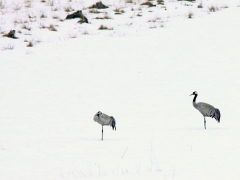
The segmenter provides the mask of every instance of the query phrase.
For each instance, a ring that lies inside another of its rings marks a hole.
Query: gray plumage
[[[201,102],[197,103],[196,104],[196,99],[198,95],[199,94],[195,91],[189,96],[194,95],[193,102],[193,106],[203,115],[204,119],[204,126],[206,130],[206,121],[205,117],[210,117],[215,118],[218,123],[220,123],[220,119],[221,115],[219,109],[216,108],[209,104]]]
[[[116,122],[114,118],[115,117],[109,116],[105,114],[100,111],[98,112],[94,115],[94,116],[93,120],[101,125],[102,125],[102,139],[100,140],[103,140],[103,126],[106,125],[110,125],[114,131],[114,128],[116,131]]]

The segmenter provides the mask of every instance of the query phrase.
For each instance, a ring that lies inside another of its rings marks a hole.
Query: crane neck
[[[195,94],[193,99],[193,103],[196,103],[196,99],[198,95],[199,94]]]

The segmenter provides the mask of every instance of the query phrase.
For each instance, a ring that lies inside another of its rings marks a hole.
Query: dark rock
[[[101,2],[98,2],[90,7],[88,8],[92,8],[103,9],[109,8],[109,7],[105,5],[100,1]]]
[[[71,14],[67,15],[66,19],[71,19],[78,18],[82,19],[78,22],[84,23],[88,23],[88,19],[82,14],[82,11],[77,11]]]
[[[69,19],[80,18],[80,15],[78,15],[82,12],[81,11],[77,11],[71,14],[67,15],[66,19]]]
[[[154,5],[150,2],[145,2],[140,5],[145,5],[149,7],[155,7],[157,5]]]
[[[5,37],[14,38],[12,39],[17,39],[19,38],[15,36],[15,30],[9,30],[11,31],[7,34],[2,35]]]
[[[78,22],[83,23],[88,23],[88,19],[82,14],[82,10],[81,13],[79,13],[81,20]]]

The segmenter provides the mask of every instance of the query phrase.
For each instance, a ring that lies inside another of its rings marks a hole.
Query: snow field
[[[1,178],[10,180],[41,179],[113,179],[239,179],[239,123],[238,119],[239,95],[239,61],[240,55],[238,46],[240,29],[239,8],[232,7],[222,11],[199,18],[168,22],[168,27],[143,31],[136,36],[112,37],[101,35],[92,35],[75,38],[60,39],[48,42],[43,41],[31,49],[22,46],[20,41],[3,40],[14,43],[15,49],[7,51],[1,51],[0,58],[0,110],[0,155]],[[199,93],[197,101],[207,102],[220,109],[222,115],[220,125],[213,119],[207,117],[207,131],[203,126],[203,116],[192,107],[192,97],[188,96],[195,90]],[[104,141],[100,141],[101,137],[101,127],[93,121],[94,114],[99,110],[115,117],[117,130],[113,132],[110,127],[104,127]]]

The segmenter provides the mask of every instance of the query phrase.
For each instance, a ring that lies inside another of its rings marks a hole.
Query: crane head
[[[101,111],[98,111],[97,115],[98,117],[103,113]]]
[[[198,95],[197,91],[195,91],[189,96],[194,95]]]

